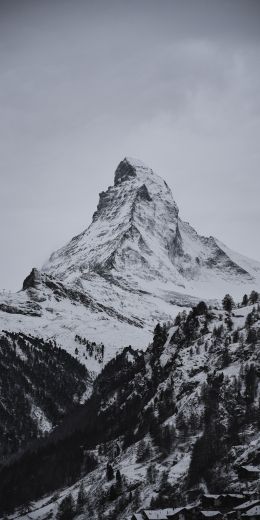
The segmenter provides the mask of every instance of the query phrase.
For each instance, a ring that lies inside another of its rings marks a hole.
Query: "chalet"
[[[197,504],[193,504],[191,505],[187,505],[181,509],[178,515],[178,520],[197,520],[197,519],[199,516],[199,508]]]
[[[206,510],[217,509],[221,502],[221,495],[219,494],[202,494],[200,498],[201,507]]]
[[[236,513],[236,518],[239,520],[241,519],[241,516],[254,507],[260,505],[260,500],[251,500],[247,501],[234,508],[234,512]]]
[[[230,511],[225,514],[225,516],[226,520],[237,520],[237,512],[233,510]]]
[[[167,520],[174,511],[174,509],[172,508],[167,508],[169,509],[148,510],[142,510],[143,520]]]
[[[229,493],[231,494],[205,494],[200,497],[201,508],[207,511],[212,510],[218,510],[222,512],[227,512],[240,504],[245,501],[245,496],[241,494],[235,494]]]
[[[229,493],[231,494],[223,494],[221,495],[220,504],[220,508],[222,512],[227,512],[233,509],[244,502],[246,498],[243,494],[235,494]]]
[[[241,516],[241,520],[260,520],[260,505],[257,505],[247,511],[243,514]]]
[[[169,520],[183,520],[183,518],[182,513],[184,509],[183,507],[180,507],[173,509],[171,513],[168,516]]]
[[[216,510],[201,510],[199,516],[199,520],[221,520],[223,517],[222,513],[220,511]]]
[[[258,479],[260,474],[259,468],[256,467],[252,465],[244,465],[246,466],[241,466],[237,468],[238,477],[242,480],[249,480],[249,481]]]

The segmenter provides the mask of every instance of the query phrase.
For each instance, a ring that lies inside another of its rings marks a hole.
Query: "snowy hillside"
[[[93,396],[70,427],[66,423],[44,447],[39,446],[35,459],[29,454],[29,468],[26,456],[18,461],[19,474],[15,465],[0,471],[0,497],[8,503],[5,493],[23,482],[15,497],[17,504],[23,501],[23,495],[33,500],[46,493],[44,499],[26,506],[31,518],[44,519],[50,512],[55,517],[61,501],[70,494],[77,500],[80,488],[85,498],[76,517],[83,513],[86,519],[108,518],[122,520],[141,507],[175,507],[199,495],[201,491],[212,493],[256,493],[260,471],[259,397],[260,369],[260,307],[249,302],[247,306],[234,308],[230,313],[218,308],[209,309],[203,303],[197,306],[188,314],[181,311],[172,327],[156,326],[153,342],[146,352],[127,349],[108,364],[95,382]],[[56,466],[61,457],[65,457],[58,476],[54,475],[45,482],[46,464]]]
[[[11,332],[1,332],[0,338],[0,463],[8,457],[49,432],[63,420],[64,416],[76,408],[79,402],[84,401],[89,396],[92,382],[86,368],[64,350],[57,347],[54,342],[45,342],[38,337],[28,336],[24,334]]]
[[[260,279],[260,264],[233,253],[212,237],[207,238],[198,235],[190,225],[179,218],[179,211],[170,189],[165,182],[149,168],[135,159],[126,158],[119,165],[115,173],[114,186],[109,187],[107,191],[101,193],[99,203],[91,224],[86,230],[57,252],[53,253],[43,270],[66,283],[72,283],[89,292],[93,297],[97,296],[97,275],[103,283],[102,296],[114,305],[115,294],[105,291],[107,283],[123,288],[125,292],[127,314],[132,313],[127,296],[127,292],[147,292],[168,301],[178,299],[175,292],[200,298],[221,298],[225,292],[230,292],[235,297],[241,297],[243,293],[253,288]]]
[[[53,254],[41,272],[34,269],[24,283],[23,290],[15,294],[0,294],[0,327],[6,330],[37,334],[46,339],[55,338],[58,344],[74,355],[77,344],[74,339],[77,334],[90,341],[105,345],[104,362],[114,356],[116,351],[130,344],[135,348],[144,348],[151,340],[153,328],[158,321],[172,320],[179,310],[179,306],[189,308],[203,298],[213,302],[227,292],[237,297],[259,286],[260,274],[260,264],[233,252],[212,237],[206,238],[198,235],[190,225],[179,218],[179,212],[170,189],[163,180],[150,169],[137,160],[126,158],[119,165],[115,173],[114,185],[100,195],[98,206],[90,226],[61,249]],[[95,374],[101,370],[100,361],[84,357],[80,348],[78,356]]]

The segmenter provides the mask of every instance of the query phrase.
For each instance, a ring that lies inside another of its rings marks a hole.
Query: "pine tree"
[[[138,446],[137,452],[136,459],[137,462],[141,462],[146,461],[150,454],[150,445],[143,440],[141,440]]]
[[[76,507],[76,512],[78,513],[82,513],[84,512],[84,508],[86,501],[85,491],[83,482],[82,480],[79,488],[77,500]]]
[[[258,292],[257,292],[253,290],[252,291],[249,297],[249,299],[250,303],[254,305],[256,302],[257,304],[258,298],[259,300],[259,296]]]
[[[248,304],[248,297],[246,293],[243,297],[242,302],[242,306],[247,306]]]
[[[141,501],[140,492],[139,488],[136,488],[134,492],[133,499],[133,503],[134,509],[138,509],[140,505],[140,499]]]
[[[226,294],[223,299],[222,302],[223,309],[228,312],[231,312],[233,307],[235,306],[233,299],[229,294]]]
[[[122,479],[121,474],[119,468],[116,472],[116,478],[117,488],[120,488],[121,490],[122,484]]]
[[[107,463],[106,474],[108,482],[109,481],[113,480],[114,476],[114,473],[112,465],[109,463]]]
[[[206,303],[204,301],[200,301],[197,306],[196,306],[194,310],[196,314],[196,315],[200,315],[207,314],[208,310]]]
[[[165,323],[162,327],[158,322],[154,330],[153,342],[153,346],[156,348],[161,348],[165,343],[167,339],[167,332]]]
[[[70,494],[64,498],[60,503],[58,508],[57,517],[56,515],[57,520],[72,520],[75,514],[74,507],[74,502],[71,494]]]
[[[154,484],[156,481],[157,472],[155,464],[154,465],[153,463],[148,466],[146,476],[147,482],[150,484]]]

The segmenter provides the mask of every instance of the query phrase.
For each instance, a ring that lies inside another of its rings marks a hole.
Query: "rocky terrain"
[[[257,491],[260,468],[259,400],[260,354],[260,310],[257,293],[253,293],[247,304],[234,307],[232,299],[226,298],[223,303],[224,308],[209,308],[202,302],[188,313],[181,311],[172,324],[155,326],[152,344],[144,352],[129,347],[107,364],[96,380],[91,398],[69,421],[65,420],[59,428],[44,441],[3,467],[0,472],[0,498],[8,511],[9,500],[32,511],[32,518],[46,518],[46,514],[55,516],[64,499],[72,495],[76,505],[80,488],[84,495],[84,517],[88,519],[101,518],[120,519],[126,518],[140,507],[174,507],[182,500],[198,496],[201,491],[212,493],[228,492],[233,493]],[[254,478],[243,476],[243,468],[251,468]],[[46,479],[49,464],[58,470]],[[73,516],[80,516],[80,512],[73,508]]]
[[[182,307],[188,309],[202,299],[212,304],[228,292],[237,298],[259,286],[260,274],[260,263],[246,258],[230,250],[213,237],[202,237],[187,223],[180,218],[177,205],[167,184],[149,168],[135,159],[125,158],[116,169],[114,183],[106,192],[102,192],[91,225],[57,252],[53,253],[41,271],[34,269],[24,282],[22,290],[15,294],[0,294],[0,325],[1,329],[38,335],[46,340],[52,339],[74,356],[76,345],[75,338],[77,334],[99,344],[105,344],[104,357],[105,362],[112,358],[122,347],[130,345],[134,348],[145,348],[152,339],[152,332],[156,322],[172,320]],[[102,365],[84,357],[79,351],[79,360],[85,363],[91,372],[99,373]]]
[[[64,350],[57,347],[54,341],[45,342],[40,338],[12,332],[2,331],[0,337],[0,461],[19,451],[33,441],[44,436],[60,423],[67,414],[77,407],[80,402],[88,397],[91,391],[92,380],[85,366],[81,364]]]
[[[123,520],[141,507],[170,508],[197,498],[202,491],[212,493],[257,493],[260,470],[259,402],[260,354],[260,316],[259,299],[260,263],[233,252],[215,238],[201,236],[187,223],[180,218],[177,205],[167,184],[149,168],[137,160],[125,158],[116,169],[113,186],[101,194],[97,208],[89,227],[52,255],[41,270],[33,268],[17,294],[0,293],[0,302],[0,513],[11,518],[72,520],[72,518]]]

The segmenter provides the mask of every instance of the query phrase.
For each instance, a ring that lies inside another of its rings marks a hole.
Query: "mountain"
[[[210,308],[200,302],[188,314],[184,311],[177,316],[173,326],[156,326],[151,344],[145,352],[128,347],[108,363],[95,381],[92,395],[86,404],[68,418],[48,437],[0,468],[0,502],[2,511],[10,512],[16,506],[23,505],[24,514],[40,519],[55,517],[62,501],[71,494],[77,502],[76,518],[96,519],[123,520],[141,507],[175,507],[197,497],[202,491],[213,494],[243,492],[253,496],[258,492],[260,468],[260,429],[259,412],[260,368],[260,306],[249,301],[248,305],[235,307],[229,312],[219,308]]]
[[[253,288],[256,278],[260,279],[260,264],[233,253],[213,237],[206,238],[198,235],[190,225],[180,219],[178,207],[167,184],[149,168],[139,161],[126,157],[116,169],[113,187],[109,187],[107,191],[101,193],[98,205],[91,224],[84,232],[74,238],[64,247],[52,255],[42,270],[65,283],[73,284],[92,294],[96,297],[100,283],[106,283],[124,290],[126,296],[127,292],[156,293],[162,300],[180,303],[187,301],[184,296],[191,295],[200,298],[221,298],[224,292],[231,292],[242,297],[244,286]],[[113,295],[102,287],[102,297],[111,302]],[[123,306],[127,311],[127,315],[134,313],[127,302]]]
[[[67,414],[76,408],[81,399],[85,400],[90,393],[92,381],[88,374],[86,367],[62,349],[57,347],[53,341],[45,342],[42,339],[20,333],[2,332],[0,338],[0,461],[4,460],[9,456],[22,449],[34,440],[44,436],[60,423]]]
[[[152,338],[152,330],[157,322],[172,320],[179,311],[179,306],[189,309],[203,299],[214,302],[228,292],[239,298],[245,293],[260,286],[260,264],[233,252],[213,237],[202,237],[187,223],[180,218],[177,205],[167,184],[149,168],[135,159],[125,158],[116,168],[113,185],[100,194],[98,206],[89,227],[52,255],[41,271],[34,269],[24,282],[22,290],[14,295],[0,295],[0,324],[3,329],[34,334],[46,339],[55,338],[58,344],[74,355],[77,347],[79,360],[85,363],[90,371],[97,373],[101,368],[100,358],[86,356],[85,349],[80,348],[75,336],[97,344],[104,344],[104,360],[109,361],[121,347],[129,345],[144,348]]]

